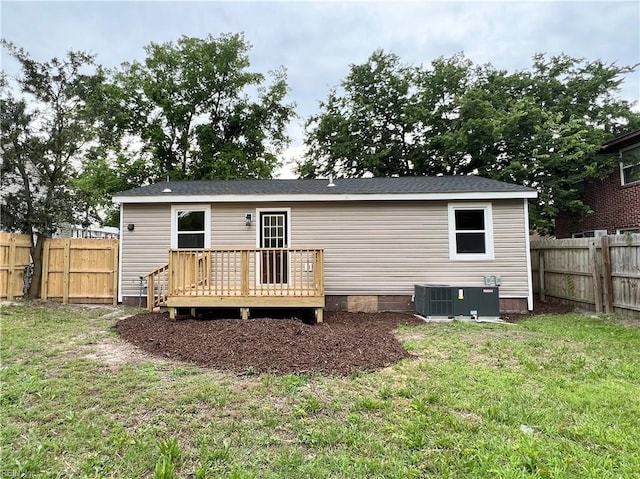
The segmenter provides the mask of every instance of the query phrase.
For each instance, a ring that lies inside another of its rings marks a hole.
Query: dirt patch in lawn
[[[84,358],[91,359],[99,362],[110,368],[117,369],[125,364],[135,364],[149,361],[151,356],[145,352],[140,350],[129,343],[118,338],[116,339],[110,338],[102,342],[81,346],[79,350]]]
[[[394,335],[393,330],[402,324],[413,325],[424,323],[411,314],[395,313],[366,314],[362,313],[326,312],[324,322],[316,325],[307,324],[297,319],[281,319],[261,318],[245,320],[233,319],[213,319],[207,318],[170,320],[168,314],[152,313],[141,314],[124,319],[116,324],[115,328],[123,338],[144,350],[158,356],[190,362],[217,369],[238,372],[310,373],[315,372],[333,375],[346,375],[357,371],[381,369],[411,355],[402,346]]]

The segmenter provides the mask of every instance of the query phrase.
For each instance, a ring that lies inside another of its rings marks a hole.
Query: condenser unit
[[[452,318],[458,316],[474,318],[483,317],[500,317],[498,286],[460,286],[429,284],[423,284],[415,286],[415,307],[418,314],[425,317],[447,317]]]

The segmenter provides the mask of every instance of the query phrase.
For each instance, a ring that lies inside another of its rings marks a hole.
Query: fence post
[[[596,313],[602,313],[602,285],[600,272],[598,266],[596,245],[595,241],[590,243],[589,248],[591,263],[593,284],[594,286],[594,296]]]
[[[14,284],[16,275],[15,274],[15,269],[16,243],[15,234],[11,234],[9,241],[9,261],[8,270],[7,293],[7,300],[12,301],[14,298],[14,292],[15,286]]]
[[[603,236],[601,239],[601,243],[603,262],[603,282],[605,305],[605,313],[613,313],[613,295],[612,272],[609,240],[608,236]]]
[[[51,239],[45,239],[43,243],[43,248],[41,264],[42,269],[41,276],[41,291],[40,295],[41,299],[46,300],[48,297],[49,269],[50,253],[50,247]]]
[[[112,262],[113,266],[113,305],[118,305],[118,297],[119,275],[119,242],[114,241],[112,245],[112,250],[113,258]]]
[[[538,253],[539,257],[539,266],[538,270],[539,276],[539,293],[541,301],[545,301],[545,268],[544,249],[540,249]]]
[[[70,267],[70,246],[71,242],[70,239],[65,239],[64,244],[64,256],[63,279],[63,304],[67,304],[69,301],[69,295]]]

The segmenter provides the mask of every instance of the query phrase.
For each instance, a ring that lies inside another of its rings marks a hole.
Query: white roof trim
[[[537,198],[537,191],[476,192],[472,191],[449,193],[440,192],[426,193],[399,193],[363,194],[254,194],[204,195],[169,195],[165,194],[159,195],[134,196],[120,195],[112,197],[115,203],[223,203],[235,202],[239,203],[272,202],[324,202],[347,201],[386,201],[409,200],[481,200],[504,199]]]

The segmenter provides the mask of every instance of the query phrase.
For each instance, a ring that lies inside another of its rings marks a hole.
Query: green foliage
[[[175,437],[170,439],[166,439],[160,442],[159,442],[158,446],[161,456],[165,458],[169,461],[173,463],[179,463],[182,458],[182,452],[179,445],[178,441]]]
[[[125,64],[112,75],[112,82],[94,95],[96,110],[102,116],[106,131],[112,131],[120,136],[113,144],[118,147],[123,139],[133,138],[142,146],[137,157],[145,162],[148,180],[155,181],[168,177],[176,179],[268,178],[278,163],[276,156],[289,141],[284,129],[294,114],[293,106],[284,102],[287,92],[286,75],[282,69],[270,73],[271,83],[267,84],[265,74],[250,71],[248,52],[251,46],[240,34],[228,34],[215,38],[210,36],[205,39],[182,37],[175,43],[151,44],[146,47],[147,56],[144,62]],[[126,164],[111,164],[114,177],[129,178]],[[132,178],[131,183],[141,183],[141,178]]]
[[[29,288],[29,297],[36,298],[40,292],[42,244],[45,238],[66,224],[78,224],[87,227],[99,218],[90,196],[74,188],[73,180],[79,174],[87,145],[97,139],[97,123],[88,106],[88,96],[104,79],[96,68],[93,56],[82,52],[69,52],[65,58],[39,62],[32,59],[26,51],[3,39],[0,44],[19,65],[21,73],[12,81],[3,71],[0,80],[0,148],[3,160],[0,169],[2,196],[0,211],[3,229],[24,233],[37,240],[32,244],[33,274]]]
[[[71,182],[78,193],[85,199],[85,203],[102,212],[102,223],[108,226],[119,227],[119,207],[111,202],[111,193],[127,190],[144,184],[148,179],[147,167],[143,158],[133,159],[134,153],[130,156],[121,151],[110,155],[106,153],[104,148],[95,148],[87,153],[82,173]]]
[[[118,225],[118,211],[110,202],[113,193],[165,179],[198,179],[269,178],[279,163],[277,156],[290,141],[285,130],[294,113],[294,106],[285,102],[288,90],[284,68],[271,72],[268,79],[264,74],[251,71],[248,53],[251,46],[242,35],[227,34],[216,38],[210,36],[205,39],[182,37],[176,43],[150,44],[145,48],[147,55],[143,62],[124,63],[120,69],[108,73],[109,80],[93,90],[89,98],[92,114],[100,123],[100,143],[88,153],[84,172],[74,184],[95,207],[106,211],[106,224]]]
[[[307,120],[306,157],[298,166],[298,173],[304,177],[335,175],[348,177],[401,175],[475,174],[534,187],[539,191],[539,201],[531,207],[531,227],[543,233],[553,233],[553,220],[561,209],[578,217],[589,213],[581,198],[581,186],[584,181],[605,176],[612,171],[617,159],[596,154],[602,143],[616,135],[640,127],[640,115],[631,109],[631,104],[618,98],[617,93],[624,76],[637,68],[571,58],[566,55],[550,57],[535,55],[531,70],[512,73],[496,69],[490,65],[477,66],[460,54],[448,58],[438,58],[427,67],[404,66],[396,55],[376,50],[365,64],[353,65],[340,90],[334,88],[321,106],[321,111]]]
[[[3,158],[1,170],[3,196],[2,219],[3,228],[28,234],[49,235],[64,223],[78,223],[89,226],[95,219],[95,212],[90,211],[72,186],[72,179],[77,176],[86,145],[96,138],[96,123],[87,110],[87,93],[103,80],[96,70],[93,56],[82,52],[71,51],[62,59],[56,58],[43,62],[34,61],[23,49],[3,39],[1,45],[20,66],[20,74],[12,80],[3,71],[0,86],[0,146]]]
[[[173,479],[175,476],[175,472],[176,466],[180,465],[182,458],[182,451],[176,438],[171,438],[158,442],[158,448],[160,453],[160,457],[157,461],[154,470],[154,479]]]
[[[169,458],[165,456],[161,456],[157,462],[154,469],[154,479],[174,479],[175,475],[175,466],[173,462]]]

